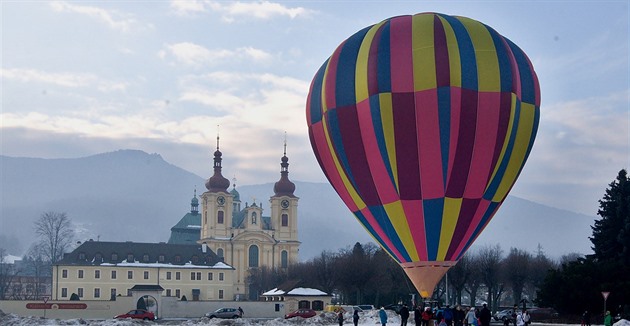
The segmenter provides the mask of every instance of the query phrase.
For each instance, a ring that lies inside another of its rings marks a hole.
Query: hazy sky
[[[308,140],[304,106],[311,78],[337,45],[358,30],[392,16],[430,11],[470,17],[489,25],[521,47],[531,59],[540,80],[542,98],[540,127],[534,150],[511,194],[548,205],[593,215],[607,185],[621,168],[629,168],[629,1],[496,1],[171,1],[1,1],[1,67],[2,85],[0,121],[2,155],[51,158],[73,158],[122,149],[138,149],[161,154],[166,160],[203,177],[210,177],[217,130],[219,124],[225,176],[243,185],[278,181],[284,138],[287,132],[290,177],[295,180],[325,182],[325,177],[317,165]]]

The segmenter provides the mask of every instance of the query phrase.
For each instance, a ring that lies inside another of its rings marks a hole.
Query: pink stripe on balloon
[[[356,204],[352,199],[335,165],[330,151],[328,146],[321,121],[311,126],[312,134],[312,141],[315,141],[315,147],[320,155],[319,157],[323,166],[323,170],[326,174],[327,178],[342,200],[352,212],[359,210]]]
[[[457,257],[463,252],[461,251],[465,249],[465,245],[469,242],[470,238],[477,227],[481,221],[489,206],[491,202],[482,198],[464,236],[461,239],[466,241],[461,241],[457,248],[453,253],[452,257]]]
[[[373,121],[371,113],[369,98],[357,104],[357,112],[360,131],[365,149],[365,154],[374,186],[376,189],[382,206],[398,200],[399,196],[393,184],[388,171],[384,163],[385,158],[381,154],[378,145],[373,123],[378,123],[378,121]]]
[[[440,143],[440,137],[437,88],[415,92],[415,103],[417,115],[416,124],[418,132],[419,166],[421,176],[422,199],[431,199],[444,197],[444,189],[441,148]]]
[[[401,202],[407,221],[420,261],[424,261],[428,260],[425,225],[423,210],[422,200],[402,200]]]
[[[414,92],[413,71],[413,63],[412,40],[412,16],[400,16],[390,19],[390,35],[391,39],[390,44],[395,45],[390,47],[391,61],[391,72],[392,92]]]
[[[327,67],[327,75],[323,78],[324,83],[325,95],[325,104],[328,109],[336,108],[336,93],[337,69],[339,61],[340,53],[345,43],[345,40],[335,51],[330,58]],[[321,113],[324,113],[323,109]]]
[[[397,250],[396,246],[392,243],[390,238],[386,234],[374,217],[368,207],[363,208],[365,209],[360,210],[367,222],[373,229],[378,236],[382,240],[385,247],[389,248],[396,258],[401,262],[405,262],[403,255]]]
[[[481,198],[487,186],[489,178],[489,174],[493,172],[493,156],[489,154],[494,153],[498,128],[501,99],[501,93],[495,92],[480,92],[478,95],[479,106],[477,112],[477,126],[475,136],[475,142],[471,159],[471,163],[466,186],[464,193],[464,198]]]
[[[382,25],[376,32],[371,42],[368,57],[367,77],[368,83],[368,96],[374,95],[379,93],[378,82],[378,69],[377,71],[378,63],[378,48],[380,44],[381,36],[383,28]]]
[[[456,151],[458,143],[460,123],[460,112],[462,108],[462,92],[461,88],[457,87],[450,87],[450,130],[444,131],[441,132],[450,132],[449,141],[450,139],[448,154],[449,152],[448,163],[448,168],[447,172],[446,185],[450,184],[450,179],[453,169]]]

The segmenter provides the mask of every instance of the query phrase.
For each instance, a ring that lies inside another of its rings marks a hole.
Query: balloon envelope
[[[421,295],[428,297],[445,272],[464,254],[498,209],[520,173],[533,145],[539,118],[540,95],[538,81],[530,61],[521,49],[489,27],[472,19],[435,13],[393,17],[363,29],[343,42],[317,72],[311,84],[306,107],[310,141],[317,159],[327,178],[344,202],[375,240],[403,267]]]

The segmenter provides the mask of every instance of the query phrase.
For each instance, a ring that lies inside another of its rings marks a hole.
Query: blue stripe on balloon
[[[380,93],[369,97],[370,108],[370,112],[372,120],[373,127],[375,132],[375,136],[381,157],[384,164],[387,170],[390,179],[392,184],[396,184],[388,153],[383,129],[383,124],[381,116],[380,99]]]
[[[341,107],[351,105],[356,103],[355,76],[357,56],[362,42],[369,28],[367,27],[353,35],[345,41],[341,48],[338,61],[336,78],[335,83],[335,93],[336,107]]]
[[[443,180],[445,186],[447,183],[449,154],[450,150],[451,118],[451,96],[450,87],[440,87],[437,89],[438,103],[439,127],[440,137],[440,143],[442,160]]]
[[[390,23],[389,19],[386,23],[381,26],[380,40],[378,44],[377,61],[377,66],[376,68],[377,72],[378,92],[381,93],[387,92],[391,92],[392,88],[391,83],[391,62],[390,39]]]
[[[496,51],[498,62],[501,88],[501,92],[513,92],[512,77],[512,69],[511,69],[509,53],[506,49],[506,45],[504,42],[504,38],[492,29],[486,26],[492,38]]]
[[[484,199],[488,200],[492,200],[503,178],[510,160],[514,146],[519,125],[519,121],[521,106],[521,102],[517,99],[515,106],[514,114],[513,112],[514,118],[512,124],[512,129],[509,136],[508,141],[507,147],[501,162],[497,171],[483,196]]]
[[[310,125],[314,125],[322,120],[322,92],[323,80],[327,65],[328,65],[329,59],[327,59],[325,63],[321,66],[315,75],[311,92],[310,105]]]
[[[533,76],[533,72],[525,55],[522,50],[508,39],[506,40],[512,51],[518,67],[520,73],[521,91],[521,101],[527,103],[536,104],[536,88]]]
[[[388,237],[392,244],[402,256],[405,262],[410,262],[412,261],[405,247],[392,224],[390,218],[385,210],[383,206],[368,206],[368,208],[387,237]]]
[[[433,199],[423,200],[423,209],[424,215],[426,240],[427,254],[428,261],[436,261],[439,245],[442,222],[444,206],[444,198]]]
[[[473,90],[478,90],[478,74],[477,70],[475,50],[469,34],[464,25],[455,17],[446,15],[438,15],[445,19],[451,26],[455,35],[460,54],[460,59],[462,84],[462,88]]]

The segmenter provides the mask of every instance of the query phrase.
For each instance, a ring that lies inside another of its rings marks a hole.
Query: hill
[[[195,187],[199,193],[205,191],[204,180],[212,174],[210,160],[208,174],[204,179],[167,162],[158,154],[150,154],[136,150],[120,150],[82,158],[64,159],[21,158],[0,156],[1,173],[0,178],[0,245],[14,255],[22,254],[34,240],[33,222],[45,211],[66,212],[76,226],[79,240],[135,241],[152,242],[167,241],[173,225],[190,210],[190,203]],[[554,257],[573,252],[590,253],[590,227],[595,217],[549,207],[516,197],[510,196],[474,246],[500,244],[506,252],[511,246],[534,252],[539,243],[547,255]],[[293,181],[296,185],[295,194],[300,197],[299,216],[300,260],[312,259],[324,250],[336,250],[351,246],[356,242],[367,242],[372,240],[342,202],[329,184]],[[269,214],[268,198],[273,194],[273,182],[257,185],[237,186],[242,201],[251,203],[254,197]]]

